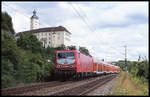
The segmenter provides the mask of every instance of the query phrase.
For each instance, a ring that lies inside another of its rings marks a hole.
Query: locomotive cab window
[[[58,53],[58,58],[60,59],[61,58],[65,58],[65,56],[66,58],[65,53]]]
[[[72,52],[66,52],[64,53],[58,53],[58,59],[63,58],[75,58],[75,54]]]
[[[75,62],[75,53],[73,52],[61,52],[63,53],[58,53],[57,58],[58,56],[57,63],[60,64],[66,65],[70,64],[74,64]]]

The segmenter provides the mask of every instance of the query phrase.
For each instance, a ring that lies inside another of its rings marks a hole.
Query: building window
[[[65,39],[69,41],[70,41],[70,39],[66,37]]]
[[[68,33],[65,33],[65,35],[70,36]]]

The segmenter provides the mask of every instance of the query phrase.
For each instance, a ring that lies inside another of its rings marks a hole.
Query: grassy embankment
[[[142,81],[137,78],[133,77],[132,75],[128,73],[128,74],[122,71],[120,74],[121,75],[117,78],[116,83],[113,89],[113,95],[132,95],[130,96],[135,95],[142,95],[147,96],[148,94],[148,87],[149,89],[148,85],[149,87],[148,83],[142,83]]]

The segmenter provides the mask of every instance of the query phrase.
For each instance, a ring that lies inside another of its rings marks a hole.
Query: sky
[[[124,60],[125,56],[125,44],[127,47],[127,60],[134,61],[138,60],[139,55],[144,58],[149,58],[148,51],[149,53],[148,38],[149,40],[148,33],[149,30],[148,25],[149,25],[148,18],[149,13],[148,12],[148,2],[55,2],[11,2],[2,1],[2,8],[1,6],[3,12],[7,12],[12,18],[13,26],[16,32],[26,31],[30,29],[30,19],[33,13],[34,8],[35,9],[39,18],[39,28],[50,27],[63,26],[72,33],[71,38],[71,44],[77,46],[82,46],[87,48],[92,56],[98,59],[103,59],[106,61],[113,61]]]

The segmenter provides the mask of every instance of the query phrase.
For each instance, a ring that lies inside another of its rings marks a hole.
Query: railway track
[[[53,96],[57,95],[55,96],[60,95],[85,95],[89,92],[106,83],[116,77],[116,74],[112,74],[114,75],[109,75],[102,77],[99,78],[95,80],[92,80],[82,85],[75,87],[64,90],[64,91],[56,92],[53,94],[49,94],[51,95],[55,95]]]
[[[18,95],[28,92],[34,91],[45,88],[59,86],[60,85],[62,85],[69,82],[52,81],[54,82],[49,82],[41,83],[30,85],[25,86],[15,87],[10,88],[2,89],[2,95],[7,96],[8,96],[11,95],[9,96],[14,95]]]
[[[91,91],[97,87],[99,87],[101,85],[106,83],[112,79],[116,76],[116,74],[113,74],[109,75],[104,75],[93,78],[85,79],[86,80],[74,81],[66,81],[64,82],[56,81],[43,83],[31,85],[19,87],[10,88],[6,89],[2,89],[2,95],[6,96],[23,95],[85,95],[90,91]],[[46,93],[45,91],[46,89]]]

